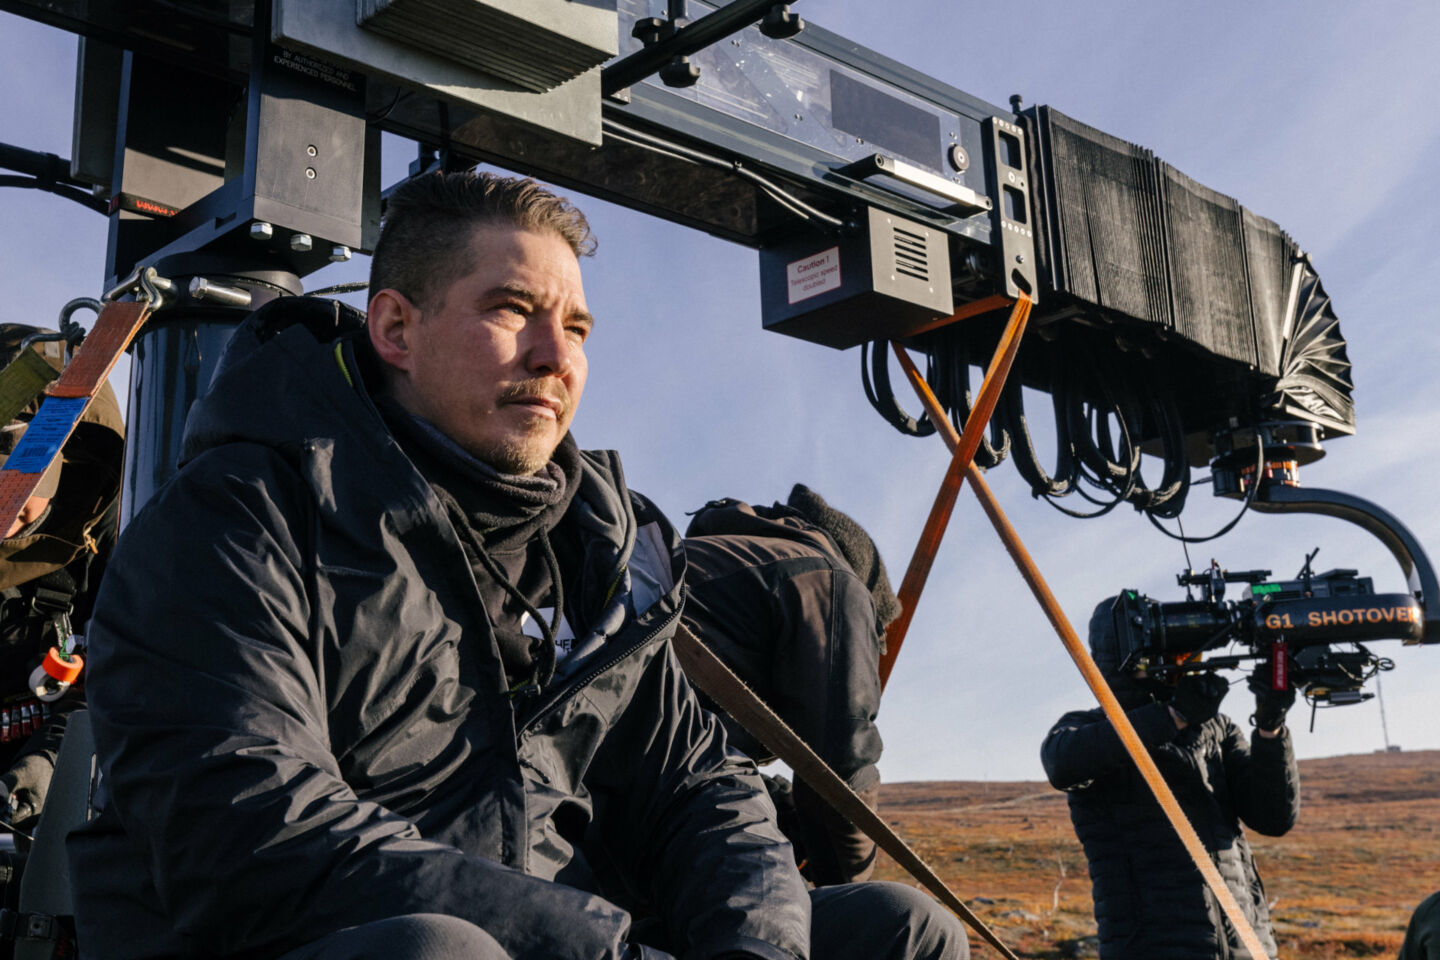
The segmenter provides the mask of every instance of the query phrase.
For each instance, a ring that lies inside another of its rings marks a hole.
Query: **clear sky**
[[[1339,489],[1374,500],[1400,517],[1440,561],[1440,508],[1429,485],[1438,468],[1440,329],[1431,281],[1439,275],[1440,195],[1433,178],[1439,145],[1440,5],[1402,0],[1190,4],[1114,2],[800,0],[793,9],[814,22],[995,104],[1016,93],[1150,149],[1182,171],[1280,224],[1310,253],[1341,321],[1355,368],[1358,434],[1327,444],[1328,457],[1302,472],[1306,485]],[[589,349],[592,374],[574,428],[581,445],[621,450],[631,485],[655,498],[683,527],[683,513],[718,495],[769,502],[804,481],[872,530],[898,584],[949,458],[939,440],[901,437],[871,411],[860,388],[858,351],[837,352],[761,330],[757,253],[606,204],[579,198],[592,219],[601,249],[584,267],[589,305],[599,321]],[[1093,701],[971,496],[964,491],[881,709],[885,779],[1038,779],[1040,739],[1059,714]],[[1124,587],[1179,600],[1173,574],[1186,565],[1180,548],[1127,508],[1098,520],[1071,520],[1032,498],[1009,462],[990,472],[991,484],[1071,618],[1083,630],[1094,603]],[[0,277],[4,277],[3,319],[52,325],[65,300],[101,293],[105,219],[57,197],[0,189]],[[69,156],[75,39],[0,13],[0,140]],[[1356,567],[1383,591],[1404,589],[1400,570],[1376,540],[1336,520],[1250,515],[1230,536],[1192,550],[1193,560],[1293,576],[1307,551],[1321,547],[1316,568]],[[1376,647],[1398,664],[1383,680],[1390,740],[1407,748],[1440,748],[1433,706],[1440,651],[1387,642]],[[1370,751],[1383,745],[1378,703],[1319,713],[1312,733],[1303,707],[1292,723],[1301,756]],[[1235,511],[1232,501],[1211,502],[1202,486],[1184,515],[1191,533],[1217,528]],[[309,277],[311,288],[365,276],[365,259]],[[400,176],[413,148],[394,140],[386,148],[387,183]],[[1241,683],[1224,704],[1239,719],[1253,709]]]

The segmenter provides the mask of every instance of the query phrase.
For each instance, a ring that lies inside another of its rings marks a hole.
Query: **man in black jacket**
[[[786,503],[758,507],[733,499],[713,501],[695,513],[685,537],[688,594],[683,621],[796,731],[841,778],[874,809],[878,800],[881,739],[875,723],[881,692],[877,663],[884,647],[884,629],[900,610],[876,546],[861,526],[804,485],[796,484]],[[782,813],[780,824],[795,845],[806,876],[819,886],[866,881],[874,869],[876,845],[801,780],[792,789],[793,821]],[[762,764],[773,758],[731,717],[722,716],[730,741]]]
[[[1267,900],[1240,822],[1269,837],[1284,835],[1295,823],[1299,809],[1298,775],[1285,714],[1294,699],[1294,690],[1277,693],[1254,675],[1256,740],[1251,745],[1231,719],[1217,711],[1229,685],[1216,675],[1189,675],[1172,689],[1122,671],[1114,597],[1097,606],[1088,628],[1092,655],[1266,950],[1274,957]],[[1072,821],[1088,857],[1102,959],[1107,960],[1202,960],[1249,957],[1101,709],[1066,713],[1049,732],[1042,747],[1042,761],[1052,786],[1067,791]]]
[[[812,953],[812,907],[752,763],[732,751],[682,675],[669,644],[683,596],[684,558],[677,534],[646,499],[627,490],[614,452],[581,452],[567,432],[586,379],[584,344],[592,329],[577,262],[591,240],[582,214],[532,182],[468,174],[433,174],[393,192],[372,267],[369,321],[331,301],[275,302],[243,323],[187,425],[183,469],[127,528],[94,616],[91,703],[107,801],[100,816],[70,840],[82,950],[96,960],[189,956],[335,960],[354,957],[552,960],[803,958]],[[965,945],[954,919],[899,885],[855,885],[814,900],[813,956],[958,958]]]

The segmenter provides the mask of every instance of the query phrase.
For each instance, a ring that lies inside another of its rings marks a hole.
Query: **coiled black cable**
[[[1147,404],[1132,392],[1123,407],[1130,407],[1125,413],[1130,422],[1130,435],[1139,435],[1147,411],[1161,443],[1161,457],[1164,467],[1160,484],[1153,488],[1146,484],[1140,470],[1139,449],[1134,450],[1134,486],[1127,499],[1143,512],[1168,518],[1176,516],[1182,510],[1188,493],[1190,472],[1183,428],[1173,392],[1160,389],[1151,376],[1145,373],[1141,380],[1141,390],[1150,397]]]
[[[1184,427],[1174,392],[1144,367],[1122,371],[1096,358],[1080,336],[1056,343],[1045,359],[1055,433],[1054,466],[1043,468],[1030,430],[1021,378],[1015,374],[1007,383],[974,461],[987,470],[1011,457],[1033,493],[1067,515],[1085,518],[1105,515],[1121,503],[1130,503],[1153,520],[1178,517],[1189,493],[1190,472]],[[972,335],[954,326],[925,336],[926,379],[950,421],[962,432],[973,406],[970,378]],[[861,347],[862,380],[869,403],[896,429],[913,436],[926,436],[936,430],[926,415],[912,416],[900,404],[892,390],[886,341],[874,341]],[[1162,466],[1160,482],[1152,487],[1142,476],[1141,436],[1155,441]],[[1074,493],[1097,508],[1089,511],[1073,510],[1059,501]]]
[[[932,387],[957,432],[962,433],[973,409],[974,398],[970,388],[970,359],[967,346],[958,329],[952,326],[932,332],[936,376]],[[983,469],[990,469],[1002,463],[1010,453],[1012,441],[1000,418],[992,416],[988,428],[988,436],[983,437],[975,455],[975,463]]]
[[[913,436],[930,436],[937,429],[924,412],[919,418],[910,416],[899,404],[892,390],[889,374],[889,360],[888,341],[878,340],[862,344],[861,357],[862,381],[868,401],[883,418],[902,433]],[[926,382],[933,381],[933,360],[927,365]]]
[[[1013,438],[1012,458],[1018,471],[1030,486],[1032,495],[1049,499],[1067,496],[1072,492],[1076,476],[1076,464],[1069,435],[1069,419],[1064,411],[1069,399],[1068,381],[1071,374],[1063,363],[1051,363],[1051,402],[1056,434],[1056,460],[1053,470],[1047,473],[1040,463],[1032,438],[1024,406],[1023,387],[1018,376],[1007,382],[997,409]]]

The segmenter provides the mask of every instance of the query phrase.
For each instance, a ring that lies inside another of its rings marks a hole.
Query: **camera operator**
[[[80,684],[47,690],[42,698],[33,688],[30,681],[52,647],[66,654],[70,632],[80,633],[88,617],[103,566],[116,537],[123,428],[116,398],[107,384],[81,419],[71,437],[0,542],[0,817],[24,832],[32,832],[44,805],[68,712],[81,702]],[[16,448],[41,404],[38,396],[12,421],[0,428],[0,464]],[[0,369],[20,355],[24,339],[45,331],[22,324],[0,324]],[[50,339],[29,346],[57,371],[62,370],[62,342]]]
[[[1269,837],[1286,834],[1295,823],[1299,807],[1298,774],[1285,714],[1294,701],[1294,690],[1273,691],[1268,663],[1259,666],[1248,682],[1256,697],[1256,740],[1250,745],[1235,722],[1218,710],[1229,684],[1215,674],[1187,674],[1173,687],[1142,675],[1123,673],[1115,597],[1097,606],[1088,629],[1092,655],[1268,954],[1274,955],[1267,900],[1240,822]],[[1089,862],[1102,960],[1250,958],[1101,709],[1066,713],[1049,732],[1042,747],[1042,761],[1052,786],[1067,791],[1072,820]]]
[[[1440,892],[1431,895],[1418,906],[1409,922],[1404,940],[1397,960],[1440,960]]]

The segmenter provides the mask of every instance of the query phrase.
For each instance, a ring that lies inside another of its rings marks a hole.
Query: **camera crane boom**
[[[1280,227],[1188,177],[1145,150],[1044,107],[997,107],[822,30],[807,29],[779,2],[689,3],[705,13],[688,25],[682,0],[657,19],[648,0],[473,2],[474,22],[426,19],[434,5],[404,0],[371,3],[358,24],[355,5],[276,0],[238,5],[0,0],[0,7],[83,35],[72,177],[60,183],[49,161],[28,173],[68,195],[87,182],[110,200],[109,278],[152,268],[182,291],[140,334],[129,422],[163,425],[133,438],[126,453],[125,510],[137,510],[175,467],[183,418],[247,305],[301,292],[300,277],[373,244],[382,202],[377,163],[381,131],[420,141],[415,171],[485,160],[759,249],[765,328],[838,348],[871,343],[866,385],[876,409],[902,431],[923,434],[970,421],[969,359],[991,352],[1001,325],[995,301],[1034,300],[1036,337],[1028,338],[976,463],[989,468],[1011,451],[1031,489],[1053,501],[1087,483],[1156,517],[1178,516],[1189,488],[1189,465],[1221,450],[1226,426],[1297,420],[1313,442],[1354,432],[1349,363],[1334,311],[1308,259]],[[1417,542],[1389,513],[1340,493],[1287,490],[1252,475],[1246,505],[1262,512],[1315,512],[1357,522],[1385,542],[1406,572],[1410,590],[1385,607],[1410,642],[1440,642],[1434,573]],[[912,420],[889,393],[885,340],[925,350],[940,402]],[[1054,470],[1041,469],[1026,430],[1022,385],[1051,392],[1062,442]],[[1092,686],[1098,674],[1017,540],[1005,540]],[[1220,628],[1273,642],[1276,602],[1251,598],[1248,618],[1214,615]],[[1292,614],[1339,619],[1355,600],[1300,597]],[[1164,477],[1151,488],[1140,479],[1141,447],[1165,460]],[[976,465],[953,465],[998,517]],[[1342,587],[1360,579],[1337,572],[1306,581]],[[238,290],[234,303],[206,292]]]

